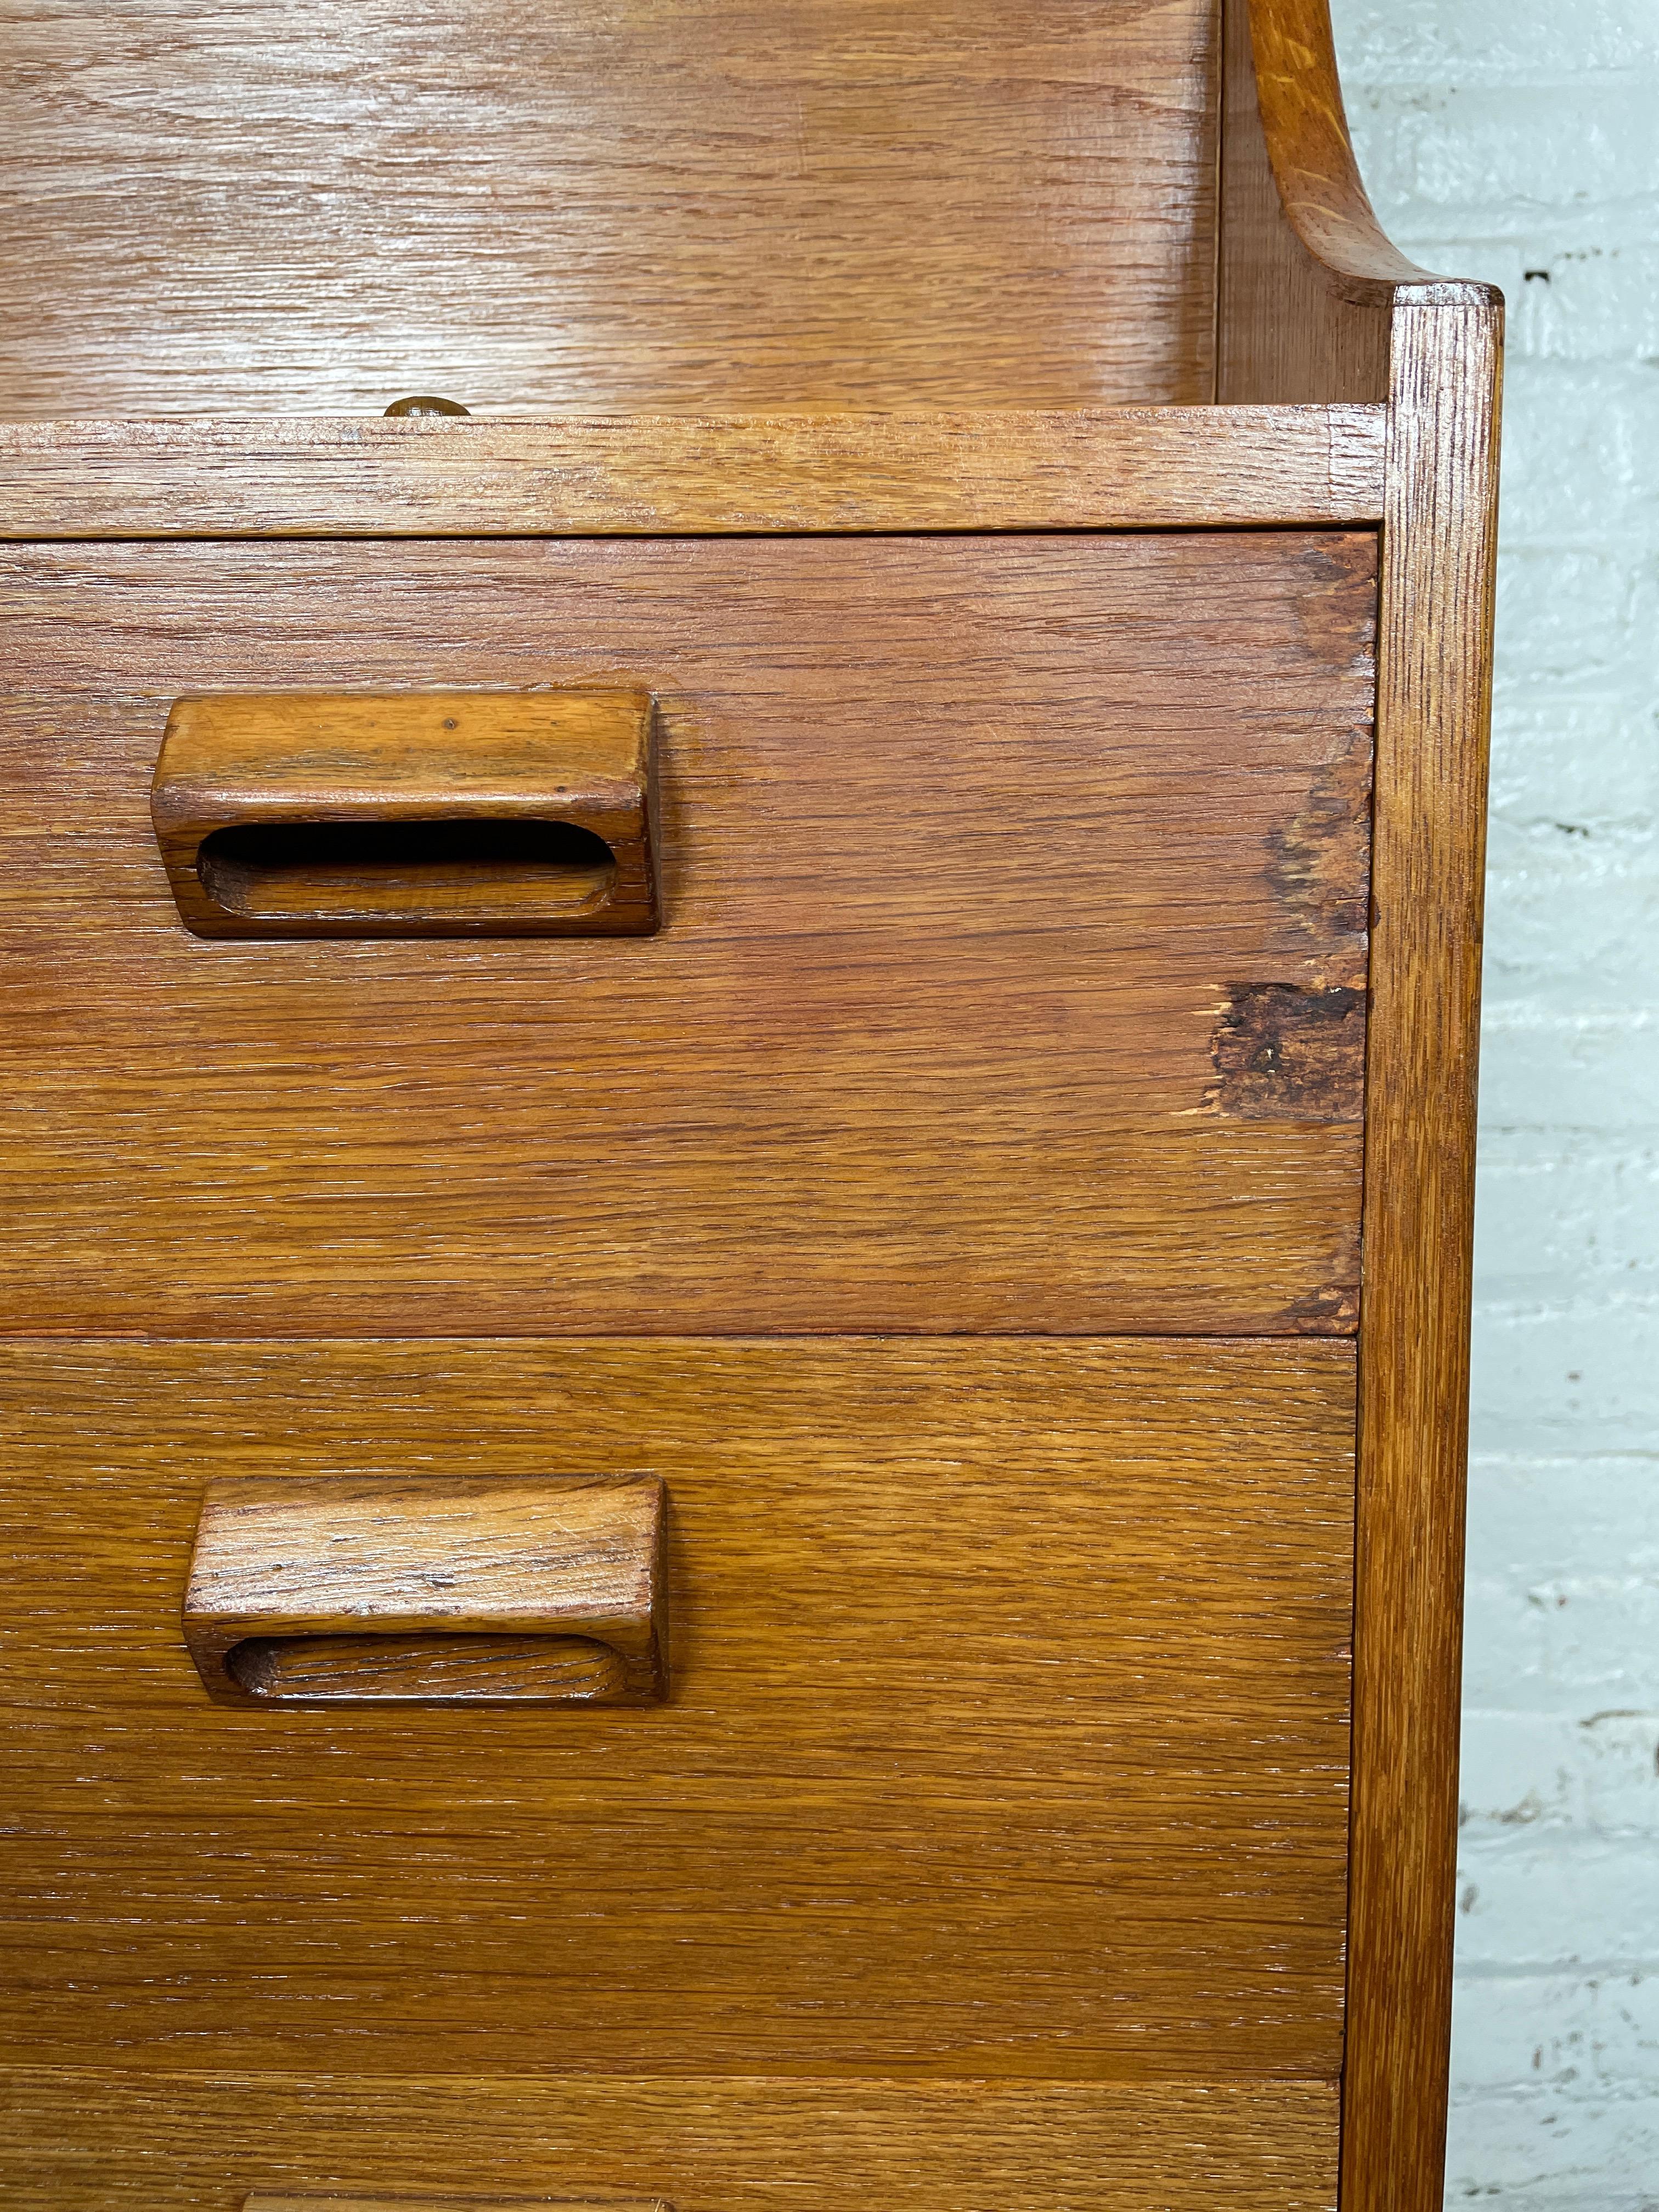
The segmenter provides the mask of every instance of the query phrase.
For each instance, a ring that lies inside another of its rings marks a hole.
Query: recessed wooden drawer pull
[[[184,1638],[205,1685],[216,1698],[240,1704],[404,1703],[641,1705],[659,1701],[666,1691],[663,1486],[655,1477],[435,1480],[226,1479],[209,1486],[199,1519],[183,1615]]]
[[[275,937],[648,934],[659,924],[655,836],[653,701],[644,691],[227,695],[178,700],[169,717],[151,794],[154,824],[182,921],[199,937]]]

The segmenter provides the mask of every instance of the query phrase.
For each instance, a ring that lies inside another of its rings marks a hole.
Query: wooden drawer
[[[1355,1317],[1375,582],[1373,533],[1309,531],[1022,538],[122,545],[9,548],[0,563],[13,691],[5,698],[0,1131],[10,1176],[0,1322],[20,1328],[294,1334],[895,1329],[1346,1333]],[[179,928],[147,816],[147,789],[171,700],[188,692],[594,682],[642,684],[662,707],[665,927],[652,939],[204,944]]]
[[[550,2176],[565,2200],[578,2189],[638,2197],[643,2174],[683,2212],[837,2212],[865,2202],[909,2212],[1000,2212],[1030,2204],[1076,2212],[1331,2212],[1339,2120],[1334,2085],[1283,2081],[1218,2084],[848,2081],[720,2077],[680,2081],[620,2076],[561,2079],[526,2073],[394,2080],[328,2073],[272,2075],[131,2069],[113,2072],[0,2071],[0,2174],[10,2212],[235,2212],[251,2188],[423,2197],[444,2189],[475,2203],[487,2192],[547,2203]]]
[[[0,2047],[15,2063],[426,2074],[902,2075],[1108,2082],[1334,2080],[1340,2065],[1352,1536],[1352,1349],[1345,1342],[1136,1342],[129,1345],[13,1342],[0,1360],[13,1468],[6,1486],[9,1800]],[[198,1498],[210,1475],[599,1471],[648,1465],[665,1478],[672,1505],[673,1689],[667,1705],[638,1710],[253,1709],[210,1704],[181,1646],[178,1616]]]

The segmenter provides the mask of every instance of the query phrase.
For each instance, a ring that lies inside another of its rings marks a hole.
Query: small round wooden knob
[[[469,415],[470,411],[465,406],[444,398],[430,395],[415,395],[397,399],[384,410],[387,417],[422,416],[463,416]]]

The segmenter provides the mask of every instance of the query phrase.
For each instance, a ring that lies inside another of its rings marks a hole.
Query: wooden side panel
[[[425,2191],[636,2193],[648,2185],[684,2212],[838,2212],[862,2202],[902,2212],[1003,2212],[1026,2205],[1086,2212],[1331,2212],[1336,2149],[1336,2093],[1322,2084],[1103,2085],[599,2080],[490,2076],[381,2082],[330,2075],[61,2073],[0,2074],[0,2176],[12,2212],[238,2212],[250,2186],[369,2187],[420,2173]]]
[[[0,865],[0,1128],[9,1172],[0,1322],[15,1328],[227,1334],[899,1329],[1337,1331],[1352,1328],[1357,1259],[1375,543],[1366,532],[1125,538],[14,548],[0,564],[12,683],[0,735],[9,797]],[[664,927],[656,938],[463,943],[204,944],[180,930],[148,817],[147,790],[171,699],[185,691],[635,682],[659,698]]]
[[[349,2066],[356,2070],[904,2074],[1073,2079],[1334,2077],[1340,2057],[1354,1397],[1350,1344],[1120,1342],[380,1344],[271,1346],[14,1343],[3,1352],[7,1602],[0,1658],[9,1753],[0,2045],[18,2062]],[[200,1492],[214,1477],[491,1478],[644,1468],[667,1484],[673,1678],[668,1703],[647,1709],[263,1708],[210,1702],[181,1641],[179,1612]]]
[[[1227,405],[1268,401],[1381,401],[1387,398],[1390,316],[1395,287],[1423,276],[1384,237],[1366,198],[1348,138],[1326,0],[1224,0],[1223,110],[1218,287],[1217,398]]]
[[[1441,2202],[1450,2036],[1478,1038],[1502,332],[1502,301],[1472,286],[1464,299],[1404,300],[1395,312],[1376,806],[1376,1025],[1368,1068],[1365,1283],[1361,1349],[1359,1522],[1350,2040],[1345,2113],[1344,2212],[1433,2212]]]
[[[588,409],[1116,404],[1208,398],[1213,266],[1214,0],[703,0],[702,5],[521,0],[334,0],[326,7],[214,0],[108,7],[92,0],[8,9],[8,70],[0,127],[9,155],[0,212],[0,325],[8,334],[0,415],[368,412],[410,392],[439,392],[486,414]]]

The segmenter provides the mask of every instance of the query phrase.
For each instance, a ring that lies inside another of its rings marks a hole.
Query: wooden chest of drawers
[[[1392,258],[1353,178],[1319,0],[918,11],[654,10],[568,23],[493,1],[446,94],[409,64],[390,10],[342,5],[267,68],[229,15],[42,19],[19,124],[24,176],[77,176],[92,145],[153,190],[165,268],[107,223],[78,232],[40,344],[0,383],[4,627],[0,1322],[7,1611],[0,2179],[21,2212],[552,2204],[821,2212],[871,2197],[916,2212],[1428,2212],[1437,2204],[1449,1966],[1469,1173],[1498,307]],[[431,321],[428,359],[495,414],[356,420],[420,315],[409,267],[336,271],[291,226],[307,193],[278,78],[364,237],[386,222],[475,277],[480,329]],[[403,206],[406,117],[370,71],[361,143],[334,139],[354,40],[477,151]],[[292,421],[281,289],[312,273],[337,319]],[[603,775],[559,733],[632,729]],[[515,73],[532,61],[569,143],[546,138]],[[484,204],[511,168],[524,222]]]

